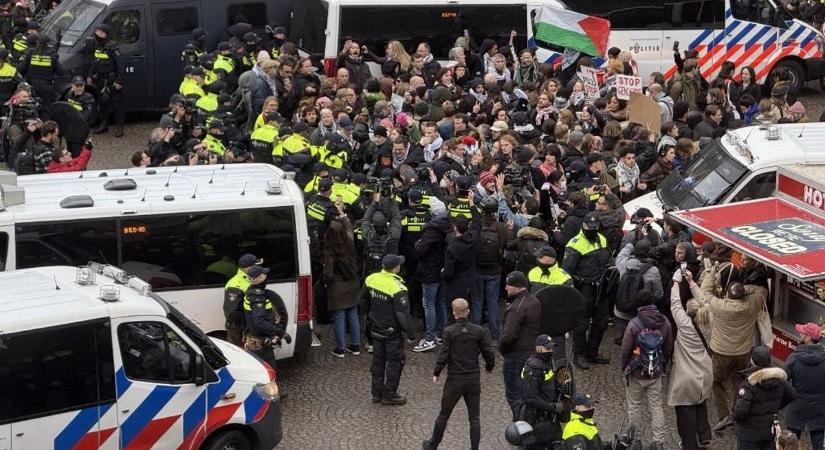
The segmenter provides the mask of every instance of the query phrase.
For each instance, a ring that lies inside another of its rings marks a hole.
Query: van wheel
[[[249,440],[241,431],[235,430],[228,430],[221,433],[212,440],[206,450],[251,450],[251,446]]]
[[[791,77],[789,84],[789,89],[790,93],[797,94],[801,91],[805,83],[805,73],[803,68],[797,61],[786,59],[775,65],[770,76],[772,80],[773,76],[773,72],[780,68],[785,68],[789,73]]]

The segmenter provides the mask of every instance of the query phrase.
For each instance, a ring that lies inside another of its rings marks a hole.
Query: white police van
[[[51,266],[0,273],[0,369],[0,450],[158,448],[202,449],[249,448],[271,449],[281,440],[281,406],[273,369],[240,348],[207,336],[170,305],[151,291],[149,284],[112,267],[93,264],[88,267]]]
[[[118,266],[127,273],[145,280],[169,302],[210,335],[224,337],[223,291],[226,281],[236,273],[238,256],[249,252],[264,260],[263,265],[270,269],[267,285],[281,296],[289,314],[288,332],[293,339],[276,352],[280,359],[310,348],[312,340],[312,285],[306,222],[302,192],[279,168],[264,164],[229,164],[209,166],[142,168],[21,176],[6,172],[0,173],[0,187],[3,191],[4,210],[0,211],[0,271],[55,265],[81,266],[90,261]]]
[[[637,0],[616,2],[588,0],[394,0],[325,0],[327,5],[326,43],[324,48],[325,70],[328,76],[334,75],[335,60],[347,37],[355,38],[382,57],[388,40],[398,40],[412,53],[420,42],[428,42],[435,57],[444,65],[457,37],[467,30],[478,45],[485,38],[492,38],[500,45],[507,42],[512,30],[517,31],[516,48],[535,47],[539,61],[556,63],[562,56],[534,38],[535,19],[544,4],[611,20],[611,31],[608,46],[632,52],[645,85],[650,72],[662,72],[667,79],[677,72],[672,50],[678,41],[680,50],[696,49],[699,53],[699,68],[704,78],[711,79],[724,61],[733,61],[737,67],[753,66],[759,83],[764,83],[772,71],[779,67],[786,67],[793,78],[791,90],[798,91],[806,80],[818,79],[825,74],[822,34],[811,26],[794,18],[775,0]],[[373,68],[376,75],[381,71]]]

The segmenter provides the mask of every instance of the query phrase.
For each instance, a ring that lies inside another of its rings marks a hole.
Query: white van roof
[[[781,138],[776,140],[767,139],[768,131],[760,129],[756,126],[742,128],[730,131],[721,140],[723,144],[734,157],[754,171],[764,167],[771,167],[799,162],[805,164],[825,163],[825,148],[822,144],[825,140],[825,123],[817,122],[800,124],[783,124],[777,125]],[[737,137],[753,156],[753,161],[737,149],[735,142]],[[735,136],[734,140],[728,137]]]
[[[163,306],[151,297],[132,287],[116,283],[114,279],[96,273],[94,285],[81,286],[76,281],[77,268],[66,266],[48,266],[9,272],[0,272],[0,290],[4,295],[0,296],[0,335],[109,317],[146,316],[165,316],[166,312]],[[118,301],[104,301],[100,299],[101,286],[114,285],[119,289]]]
[[[263,202],[271,206],[286,206],[303,203],[302,192],[293,181],[286,179],[283,170],[268,164],[228,164],[222,165],[118,169],[22,176],[16,178],[16,185],[24,190],[25,202],[15,205],[7,200],[6,210],[0,213],[0,224],[11,223],[126,216],[133,215],[225,210],[260,207]],[[92,199],[93,205],[69,207],[60,205],[71,197],[79,202],[82,195]],[[132,184],[133,188],[118,190],[116,184]],[[277,183],[281,193],[271,193],[267,190]]]

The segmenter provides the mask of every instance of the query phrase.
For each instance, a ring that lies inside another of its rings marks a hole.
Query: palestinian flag
[[[535,36],[536,40],[546,42],[555,46],[569,48],[593,56],[602,56],[606,54],[608,40],[610,32],[610,22],[607,20],[545,5],[543,5],[536,20],[536,31]]]

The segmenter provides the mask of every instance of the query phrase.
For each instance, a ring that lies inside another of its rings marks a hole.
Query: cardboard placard
[[[641,77],[621,75],[617,75],[616,79],[617,97],[622,100],[630,100],[631,94],[636,93],[641,94],[643,93],[642,86],[642,82]]]
[[[597,69],[590,67],[581,67],[581,71],[579,75],[584,84],[586,94],[588,101],[592,103],[595,99],[600,97],[599,88],[597,77]]]
[[[643,125],[651,131],[658,132],[661,127],[661,108],[657,102],[645,95],[637,93],[632,93],[627,108],[629,121]]]

